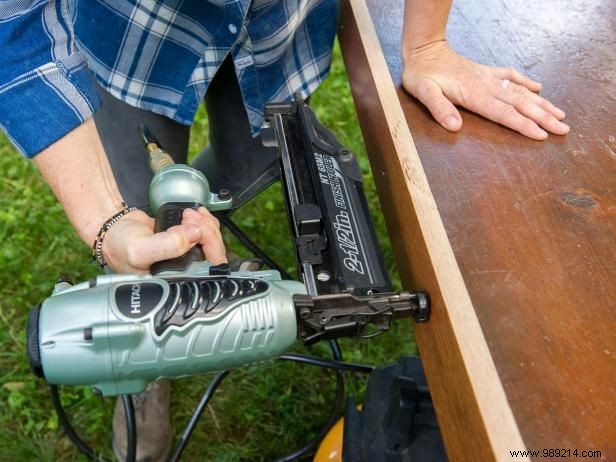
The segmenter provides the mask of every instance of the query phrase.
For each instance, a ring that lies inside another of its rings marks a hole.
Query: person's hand
[[[166,232],[154,233],[154,220],[142,211],[133,211],[122,218],[110,228],[103,242],[103,256],[108,265],[117,273],[147,273],[152,263],[181,256],[195,245],[201,245],[206,259],[214,264],[226,263],[225,249],[219,227],[219,221],[202,206],[198,212],[191,209],[186,209],[183,214],[182,224],[169,228]]]
[[[462,106],[491,120],[506,126],[530,138],[538,140],[546,139],[549,132],[560,135],[566,134],[569,130],[569,126],[560,121],[565,118],[565,113],[547,100],[536,94],[541,88],[541,84],[532,80],[511,68],[490,67],[479,64],[462,57],[450,48],[446,41],[438,41],[405,53],[404,59],[405,64],[402,79],[404,88],[423,103],[439,123],[449,131],[458,131],[462,125],[462,118],[455,105]]]

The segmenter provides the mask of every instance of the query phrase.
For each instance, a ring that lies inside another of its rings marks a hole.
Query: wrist
[[[417,59],[428,58],[436,58],[441,57],[448,53],[450,50],[446,37],[443,37],[414,44],[403,44],[402,51],[402,56],[404,65],[407,66]]]
[[[131,209],[128,213],[121,217],[108,231],[103,243],[101,250],[102,256],[104,260],[114,271],[119,273],[140,272],[147,270],[147,268],[137,268],[132,263],[136,246],[139,247],[138,242],[141,237],[147,236],[153,234],[154,230],[154,219],[150,217],[144,212],[138,209]]]
[[[120,198],[115,198],[112,200],[105,201],[96,205],[95,207],[86,209],[84,208],[79,213],[79,207],[75,207],[70,211],[81,218],[73,222],[76,230],[79,235],[90,247],[104,225],[109,219],[123,210],[126,204]]]
[[[108,249],[109,249],[108,240],[107,238],[110,231],[117,223],[129,214],[137,210],[135,207],[128,207],[126,203],[122,202],[120,210],[112,215],[106,220],[102,224],[92,244],[92,255],[95,262],[102,268],[107,265],[108,259],[106,258],[109,254]]]
[[[440,42],[446,42],[446,27],[451,6],[453,0],[405,0],[403,28],[401,51],[404,59],[419,52],[424,48]]]

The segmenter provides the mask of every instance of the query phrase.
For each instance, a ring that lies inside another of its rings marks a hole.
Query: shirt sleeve
[[[0,126],[15,146],[27,157],[32,157],[91,117],[100,104],[98,96],[84,55],[76,50],[71,16],[68,6],[70,0],[1,0],[0,8]]]

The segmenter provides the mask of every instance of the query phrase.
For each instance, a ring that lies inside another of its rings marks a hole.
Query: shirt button
[[[228,31],[229,29],[230,33],[235,34],[237,33],[237,27],[233,24],[229,24],[228,27]]]

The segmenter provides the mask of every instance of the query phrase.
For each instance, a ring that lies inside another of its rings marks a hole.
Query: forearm
[[[106,220],[121,209],[122,198],[117,186],[95,126],[91,117],[82,125],[73,130],[35,156],[33,160],[52,189],[79,235],[88,245],[92,245],[101,226]]]
[[[445,31],[452,2],[451,0],[406,0],[405,5],[402,42],[401,50],[404,60],[414,51],[422,47],[438,41],[445,40]]]

